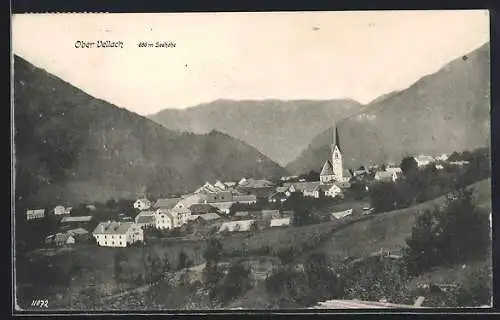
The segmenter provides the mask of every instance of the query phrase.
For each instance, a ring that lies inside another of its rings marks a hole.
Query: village
[[[331,158],[326,160],[318,177],[314,175],[306,177],[292,176],[283,177],[276,183],[264,179],[244,178],[236,182],[207,182],[192,192],[177,197],[154,199],[140,198],[130,202],[132,207],[128,214],[119,211],[115,212],[114,219],[95,221],[96,217],[92,214],[96,209],[95,205],[89,204],[84,206],[90,214],[86,215],[73,215],[73,207],[58,205],[49,214],[59,219],[60,231],[45,235],[45,245],[60,247],[74,246],[78,242],[90,242],[103,247],[124,247],[147,243],[149,238],[164,237],[189,238],[198,235],[197,239],[202,239],[214,234],[222,236],[227,233],[256,231],[271,228],[283,228],[294,226],[295,211],[286,203],[294,195],[299,195],[305,199],[325,203],[321,221],[342,220],[354,215],[361,216],[373,213],[373,209],[368,202],[353,202],[348,195],[352,193],[353,185],[363,185],[362,193],[367,193],[372,185],[382,182],[394,182],[401,178],[403,173],[401,168],[392,163],[362,166],[356,169],[346,169],[343,165],[343,157],[337,129],[331,149]],[[419,168],[433,165],[436,170],[443,170],[443,165],[460,167],[466,165],[467,161],[448,161],[448,155],[444,154],[436,157],[423,155],[412,157]],[[31,209],[26,211],[26,221],[35,224],[47,214],[45,209]],[[334,210],[330,208],[342,208],[342,210]]]

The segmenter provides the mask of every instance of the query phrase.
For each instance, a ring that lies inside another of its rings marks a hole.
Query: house
[[[65,224],[66,222],[67,224],[74,223],[85,223],[89,222],[94,218],[91,216],[66,216],[61,219],[61,223]]]
[[[225,202],[232,202],[233,200],[233,196],[231,192],[229,191],[219,191],[221,192],[213,193],[206,195],[205,201],[206,203]]]
[[[154,216],[155,211],[141,211],[134,219],[136,224],[142,228],[147,227],[151,227],[155,226],[155,214]]]
[[[142,242],[144,239],[144,234],[142,228],[136,224],[132,222],[124,222],[108,221],[106,222],[102,222],[94,229],[93,234],[99,246],[118,247],[126,247],[136,242]]]
[[[333,184],[328,184],[320,185],[316,188],[318,188],[317,196],[318,198],[321,194],[327,197],[329,197],[334,198],[342,194],[342,189],[335,183],[331,183]]]
[[[397,174],[399,176],[403,174],[402,169],[400,167],[394,166],[389,166],[391,167],[386,167],[385,171],[388,172],[393,172]]]
[[[317,187],[321,184],[320,182],[312,181],[310,182],[300,182],[292,184],[289,188],[290,192],[301,192],[304,196],[315,197],[318,193]]]
[[[273,185],[271,182],[263,179],[257,180],[259,179],[247,178],[243,178],[239,181],[238,185],[239,187],[252,188],[261,188],[272,187]]]
[[[226,185],[219,180],[213,185],[216,189],[217,189],[221,191],[226,191],[224,190],[228,189]]]
[[[198,204],[192,204],[188,209],[191,213],[193,215],[199,215],[218,211],[218,209],[211,205],[209,204],[202,203]]]
[[[191,210],[190,212],[187,208],[179,207],[174,207],[174,208],[170,210],[170,212],[174,218],[174,227],[179,227],[185,224],[187,224],[191,215]]]
[[[45,209],[36,209],[32,210],[27,210],[26,215],[27,220],[29,220],[40,219],[45,217]]]
[[[236,212],[234,216],[237,217],[248,217],[249,213],[248,211],[239,211],[237,212]]]
[[[56,206],[53,210],[54,215],[62,215],[66,214],[66,210],[64,206],[58,205],[60,206]]]
[[[287,186],[281,186],[276,188],[276,193],[284,193],[288,198],[291,194],[290,187],[289,185]]]
[[[136,200],[133,205],[134,208],[143,211],[141,210],[146,210],[150,208],[152,204],[149,200],[145,198],[141,198]]]
[[[239,221],[232,221],[224,222],[221,226],[218,232],[225,232],[223,231],[232,232],[243,232],[250,231],[254,225],[255,224],[255,220],[241,220]]]
[[[462,167],[463,166],[470,163],[468,162],[470,161],[452,161],[447,163],[449,164],[449,165]]]
[[[88,231],[82,228],[78,228],[76,229],[68,230],[66,233],[74,238],[76,242],[81,241],[85,241],[89,239],[90,235]]]
[[[247,195],[237,195],[233,196],[233,202],[237,203],[252,204],[257,202],[257,198],[255,195],[251,194]]]
[[[377,171],[375,174],[374,179],[375,181],[386,182],[393,182],[397,180],[398,176],[396,172],[394,171]]]
[[[443,170],[444,168],[445,167],[441,164],[436,164],[435,167],[437,170]]]
[[[222,218],[216,213],[210,212],[212,213],[209,213],[203,214],[199,216],[200,218],[201,219],[207,222],[209,221],[213,221]]]
[[[164,209],[169,210],[175,207],[182,199],[183,198],[165,198],[161,199],[158,199],[154,204],[152,208],[155,210]]]
[[[334,212],[330,214],[332,218],[337,219],[341,219],[352,214],[353,210],[354,209],[350,209],[346,210],[337,212]]]
[[[449,157],[449,155],[447,154],[443,154],[441,155],[436,157],[436,160],[441,161],[447,161]]]
[[[418,168],[419,167],[422,167],[434,162],[434,158],[430,156],[422,155],[418,155],[420,156],[414,157],[414,158],[417,163]]]
[[[220,213],[228,214],[230,213],[230,209],[233,204],[232,202],[219,202],[217,203],[210,203],[210,205],[216,208],[217,208]]]
[[[280,218],[278,219],[272,219],[270,223],[270,227],[274,227],[289,226],[291,222],[291,219],[289,218]]]
[[[208,182],[204,182],[206,183],[201,187],[194,191],[194,194],[208,194],[217,192],[218,189],[214,186]]]
[[[66,207],[65,209],[65,213],[63,214],[67,215],[71,214],[73,208],[71,207]]]
[[[155,228],[161,230],[166,229],[170,229],[174,228],[174,220],[176,220],[174,216],[167,210],[163,209],[159,209],[159,210],[155,212]]]
[[[368,170],[365,168],[363,167],[359,169],[353,171],[353,176],[356,177],[361,177],[367,174],[368,174]]]
[[[87,205],[85,206],[88,210],[93,211],[97,210],[96,209],[96,206],[92,204]]]
[[[267,220],[272,219],[277,219],[281,217],[279,210],[261,210],[262,218]]]
[[[268,197],[268,201],[273,203],[280,202],[285,202],[288,198],[288,196],[284,193],[280,192],[276,192]]]
[[[62,246],[75,244],[75,240],[74,237],[66,233],[57,233],[54,238],[52,242],[58,246]]]
[[[177,204],[176,206],[182,208],[189,208],[193,205],[197,204],[201,204],[205,201],[204,197],[200,194],[191,194],[193,195],[189,195],[182,197],[182,198]]]

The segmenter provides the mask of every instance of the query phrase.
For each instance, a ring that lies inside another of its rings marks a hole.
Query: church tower
[[[335,180],[340,181],[344,180],[343,179],[343,174],[342,151],[340,147],[340,142],[338,130],[338,127],[335,127],[334,140],[333,144],[332,145],[332,163],[333,171],[335,178]]]

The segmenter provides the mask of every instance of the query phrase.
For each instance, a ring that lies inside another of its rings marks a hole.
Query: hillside
[[[105,201],[111,198],[126,198],[141,195],[145,192],[156,196],[193,189],[206,181],[212,181],[216,179],[233,180],[246,176],[274,178],[286,173],[284,169],[252,147],[225,134],[215,131],[202,135],[173,132],[150,120],[90,96],[77,88],[16,56],[14,63],[16,182],[16,198],[18,206],[35,206],[52,205],[56,202],[72,204],[87,201]]]
[[[361,108],[360,104],[352,100],[335,100],[313,101],[306,100],[286,101],[276,100],[244,101],[218,100],[213,102],[182,110],[174,109],[166,109],[150,116],[151,119],[172,130],[186,131],[196,133],[205,133],[215,129],[242,140],[256,148],[279,164],[284,165],[296,158],[308,145],[314,137],[337,121],[356,112]]]
[[[407,89],[397,92],[393,92],[375,100],[364,108],[362,112],[341,122],[339,126],[341,145],[343,149],[345,165],[349,167],[355,167],[372,162],[393,161],[398,162],[405,156],[411,154],[426,154],[435,155],[473,149],[490,145],[490,51],[488,43],[474,51],[447,64],[436,73],[422,78]],[[299,157],[285,167],[291,172],[297,174],[313,170],[319,171],[329,153],[329,146],[332,140],[333,128],[329,128],[317,135]]]

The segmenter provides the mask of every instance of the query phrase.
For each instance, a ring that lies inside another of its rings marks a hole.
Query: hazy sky
[[[150,114],[165,108],[183,108],[218,99],[329,99],[349,97],[365,104],[385,93],[407,87],[424,75],[435,72],[446,63],[477,48],[489,40],[489,18],[487,10],[469,11],[399,11],[345,12],[142,14],[34,14],[16,15],[12,22],[13,52],[35,65],[45,69],[96,97],[141,114]],[[94,41],[98,40],[123,41],[124,48],[75,48],[75,41]],[[160,42],[175,42],[176,48],[138,48],[139,41]]]

